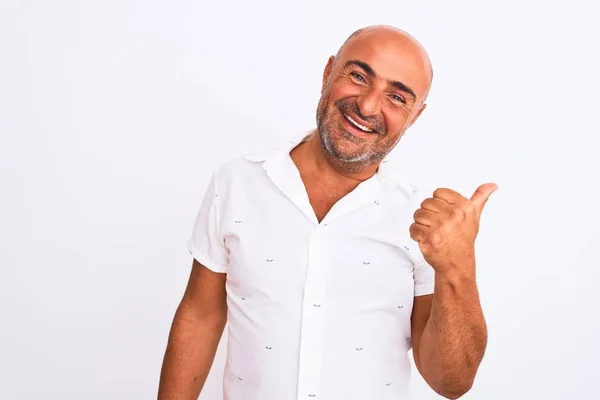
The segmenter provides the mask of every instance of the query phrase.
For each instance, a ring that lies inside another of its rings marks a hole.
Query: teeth
[[[372,133],[375,132],[371,129],[367,127],[360,124],[354,120],[348,115],[344,115],[348,121],[361,130],[367,133]]]

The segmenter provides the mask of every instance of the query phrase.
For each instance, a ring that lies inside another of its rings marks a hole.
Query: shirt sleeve
[[[217,170],[212,175],[207,189],[205,193],[194,223],[191,237],[188,243],[188,250],[193,257],[200,263],[212,271],[219,273],[226,273],[229,260],[229,255],[224,243],[224,239],[220,231],[219,206],[219,193],[217,181]]]
[[[431,294],[435,291],[434,290],[435,274],[433,268],[423,258],[421,261],[417,262],[414,268],[413,274],[415,283],[414,286],[414,296],[421,296]]]

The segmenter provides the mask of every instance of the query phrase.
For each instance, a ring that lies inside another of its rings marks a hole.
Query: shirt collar
[[[274,167],[281,166],[286,159],[293,148],[309,138],[310,134],[306,134],[293,140],[288,140],[282,143],[273,150],[248,155],[244,157],[251,162],[263,163],[263,168],[268,172]],[[402,173],[398,169],[394,167],[388,155],[381,163],[376,174],[380,181],[387,187],[394,186],[398,186],[405,192],[407,196],[411,196],[416,189]]]

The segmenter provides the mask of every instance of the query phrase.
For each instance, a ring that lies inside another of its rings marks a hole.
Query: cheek
[[[331,97],[329,91],[324,91],[319,100],[318,106],[317,110],[319,115],[324,116],[326,112],[327,114],[329,107],[330,109],[331,101]]]
[[[414,117],[413,113],[407,109],[397,109],[386,114],[386,121],[391,132],[402,132],[407,129],[410,123]]]
[[[333,82],[329,88],[329,93],[333,103],[334,102],[340,99],[357,96],[360,94],[360,90],[354,85],[344,80],[340,80]]]
[[[396,112],[396,115],[390,116],[386,116],[385,121],[387,129],[387,134],[394,137],[399,136],[405,129],[408,122],[408,118],[403,114]]]

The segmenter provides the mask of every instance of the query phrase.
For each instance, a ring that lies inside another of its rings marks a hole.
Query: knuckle
[[[416,224],[412,223],[409,229],[410,235],[413,240],[416,240],[417,233],[417,229]]]
[[[457,219],[459,220],[463,218],[465,214],[464,210],[460,207],[453,207],[451,210],[451,214],[452,218]]]
[[[428,238],[430,243],[434,246],[440,245],[442,237],[440,233],[438,231],[434,231],[430,233],[429,238]]]

